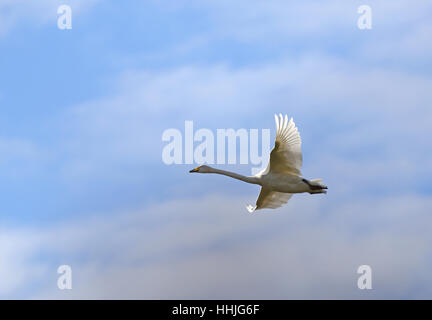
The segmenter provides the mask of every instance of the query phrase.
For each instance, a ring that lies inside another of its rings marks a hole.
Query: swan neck
[[[220,174],[223,175],[227,176],[249,183],[255,184],[259,184],[259,182],[257,178],[252,176],[246,176],[232,172],[218,169],[212,168],[211,169],[210,173]]]

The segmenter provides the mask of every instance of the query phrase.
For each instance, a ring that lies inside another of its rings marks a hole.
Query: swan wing
[[[284,173],[297,175],[301,175],[302,160],[301,143],[301,138],[297,128],[292,118],[288,121],[287,114],[284,118],[280,113],[279,116],[275,115],[276,129],[276,134],[275,145],[270,155],[269,170],[276,173]]]
[[[287,203],[292,196],[292,194],[288,193],[275,192],[268,188],[262,187],[258,198],[256,202],[256,206],[247,205],[248,212],[253,212],[253,211],[265,208],[278,208]]]

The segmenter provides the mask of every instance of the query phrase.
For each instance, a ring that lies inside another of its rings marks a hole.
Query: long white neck
[[[260,180],[256,177],[252,176],[247,176],[241,175],[236,173],[218,169],[209,167],[209,171],[205,173],[212,173],[219,174],[231,177],[248,183],[255,184],[261,184]]]

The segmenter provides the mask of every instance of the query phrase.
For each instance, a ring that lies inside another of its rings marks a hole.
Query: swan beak
[[[189,173],[199,172],[197,171],[199,171],[199,167],[195,168],[189,171]]]

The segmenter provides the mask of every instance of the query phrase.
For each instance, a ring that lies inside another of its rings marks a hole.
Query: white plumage
[[[255,206],[248,205],[246,209],[250,212],[265,208],[279,208],[289,200],[294,193],[298,193],[309,192],[310,194],[321,193],[326,193],[327,187],[321,183],[321,179],[308,180],[303,178],[301,174],[302,161],[301,142],[301,138],[297,128],[292,118],[288,121],[287,115],[283,117],[281,113],[279,116],[275,115],[276,131],[275,145],[270,155],[270,160],[266,169],[254,176],[249,177],[203,165],[191,170],[190,172],[222,174],[240,180],[250,183],[261,185],[262,187]]]

